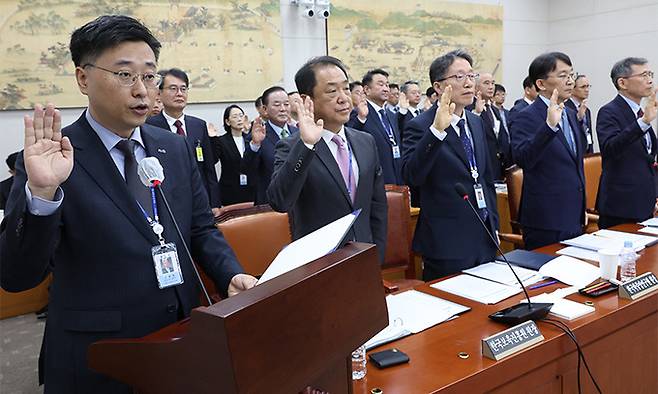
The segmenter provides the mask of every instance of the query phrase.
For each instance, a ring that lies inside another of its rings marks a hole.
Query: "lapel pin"
[[[162,148],[159,148],[157,149],[158,153],[166,154],[166,150]]]

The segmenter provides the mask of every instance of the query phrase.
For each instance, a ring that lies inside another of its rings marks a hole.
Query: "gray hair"
[[[411,80],[404,82],[404,83],[400,88],[401,91],[406,94],[408,91],[410,87],[410,85],[418,85],[420,84],[416,81]]]
[[[632,72],[631,66],[636,65],[643,65],[648,63],[648,60],[644,58],[633,57],[629,57],[616,62],[613,67],[610,75],[613,83],[616,89],[619,90],[618,79],[621,78],[630,76]]]

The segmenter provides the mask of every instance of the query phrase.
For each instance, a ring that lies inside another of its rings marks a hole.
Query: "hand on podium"
[[[231,280],[228,287],[228,293],[229,297],[233,296],[241,292],[249,289],[255,286],[257,282],[256,278],[250,275],[246,274],[236,274]]]

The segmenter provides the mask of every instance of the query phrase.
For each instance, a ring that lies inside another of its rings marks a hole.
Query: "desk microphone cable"
[[[593,383],[599,394],[603,393],[602,392],[594,377],[591,372],[586,360],[583,352],[575,336],[575,335],[567,325],[560,321],[546,318],[545,318],[540,321],[547,323],[556,327],[565,332],[566,335],[573,341],[576,346],[578,354],[577,374],[578,392],[580,394],[581,392],[581,379],[580,375],[581,365],[581,359]]]

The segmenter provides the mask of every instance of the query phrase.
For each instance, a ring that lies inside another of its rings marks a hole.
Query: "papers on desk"
[[[658,226],[654,227],[655,226],[648,226],[640,229],[637,231],[649,234],[658,236]]]
[[[658,218],[651,218],[639,223],[640,224],[645,226],[658,227]]]
[[[367,350],[421,331],[448,320],[460,313],[465,312],[471,308],[414,290],[410,290],[398,294],[388,295],[386,299],[388,309],[389,325],[368,341],[365,345]]]
[[[472,268],[464,270],[462,272],[485,279],[511,286],[518,286],[518,282],[511,270],[505,263],[497,262],[489,262],[491,263],[482,264]],[[544,278],[536,271],[512,265],[514,271],[525,286],[538,282]]]
[[[487,304],[494,304],[499,302],[514,295],[521,293],[522,289],[518,286],[510,286],[466,274],[462,274],[436,283],[431,285],[431,287],[482,303]]]
[[[591,283],[600,277],[600,272],[598,267],[580,260],[565,255],[561,255],[545,264],[540,268],[539,273],[544,276],[551,277],[561,282],[581,288]]]
[[[621,249],[625,241],[621,238],[612,238],[605,236],[590,234],[584,234],[568,240],[561,241],[562,244],[573,246],[594,251],[602,249],[617,248]],[[633,245],[636,251],[638,251],[644,248],[644,243],[637,240],[633,236],[637,236],[637,234],[623,233],[632,236],[625,238],[633,241]]]
[[[544,293],[537,296],[531,297],[531,302],[544,303],[554,303],[550,310],[550,314],[568,320],[572,320],[595,311],[594,307],[589,306],[551,294]],[[520,302],[528,302],[524,300]]]
[[[581,248],[572,246],[567,247],[556,251],[557,254],[570,256],[579,259],[594,261],[599,262],[598,252],[596,251]]]
[[[293,242],[287,246],[279,253],[268,267],[259,280],[257,284],[260,284],[264,282],[301,266],[324,256],[333,251],[338,247],[348,231],[358,216],[361,210],[359,209]]]
[[[604,229],[595,232],[594,235],[603,237],[611,239],[620,240],[622,243],[622,247],[624,241],[629,240],[633,241],[633,244],[640,246],[647,247],[658,243],[658,238],[656,237],[632,233],[616,231]]]

